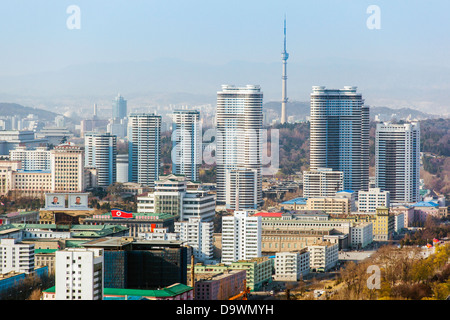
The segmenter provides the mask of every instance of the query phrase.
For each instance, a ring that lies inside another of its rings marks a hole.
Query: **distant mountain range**
[[[36,115],[40,120],[44,121],[53,122],[58,113],[38,108],[27,107],[16,103],[12,103],[0,102],[0,116],[13,116],[15,115],[21,118],[25,118],[30,114]],[[396,119],[401,120],[407,119],[408,117],[419,120],[440,118],[439,116],[425,113],[420,111],[408,108],[396,109],[385,107],[370,107],[372,121],[375,115],[380,115],[381,120],[390,119],[394,114]],[[309,102],[300,102],[294,101],[287,104],[288,115],[294,115],[296,119],[306,120],[310,113],[310,107]],[[281,113],[281,102],[269,102],[264,104],[264,110],[273,112],[277,114]],[[66,117],[66,120],[70,123],[78,123],[80,118],[72,118]]]
[[[264,62],[235,61],[219,62],[213,65],[199,62],[193,62],[167,58],[147,61],[98,62],[69,66],[60,70],[11,76],[0,75],[0,101],[11,101],[24,105],[34,106],[49,110],[62,107],[80,109],[94,104],[110,106],[113,99],[119,93],[127,99],[130,108],[174,104],[195,105],[216,103],[216,94],[223,84],[233,84],[239,86],[250,84],[260,84],[266,102],[281,100],[281,60],[268,63]],[[325,60],[295,60],[293,55],[288,64],[288,96],[291,101],[308,101],[312,86],[319,85],[329,88],[341,88],[346,85],[357,86],[367,104],[375,106],[385,106],[393,109],[408,108],[432,114],[450,114],[450,69],[444,66],[440,67],[393,63],[389,61],[360,61],[353,59],[338,58]]]
[[[395,109],[387,107],[379,107],[375,106],[373,107],[369,106],[370,108],[370,117],[373,121],[377,115],[380,119],[380,120],[385,121],[394,118],[398,120],[404,120],[409,118],[418,120],[431,119],[439,118],[439,115],[425,113],[418,110],[413,109],[409,108],[403,108]],[[308,119],[306,118],[310,116],[310,106],[309,102],[292,101],[287,103],[287,112],[288,116],[292,115],[295,119],[302,120]],[[276,114],[281,114],[281,102],[269,102],[264,104],[264,110],[273,110]]]
[[[45,122],[51,122],[55,120],[55,117],[59,114],[54,112],[42,109],[29,107],[24,106],[16,103],[12,103],[0,102],[0,116],[6,117],[11,116],[16,116],[19,118],[25,118],[31,114],[37,116],[37,120],[38,119]],[[70,122],[75,119],[65,118]]]

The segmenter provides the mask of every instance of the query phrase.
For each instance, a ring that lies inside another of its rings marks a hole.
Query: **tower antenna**
[[[284,22],[284,46],[282,54],[283,69],[282,78],[282,96],[281,117],[281,124],[287,123],[286,122],[286,105],[288,100],[287,95],[287,61],[289,57],[289,55],[286,50],[286,17],[285,15]]]

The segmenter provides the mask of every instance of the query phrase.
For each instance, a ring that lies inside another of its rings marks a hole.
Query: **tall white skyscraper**
[[[420,200],[419,188],[420,176],[420,128],[419,123],[414,122],[404,124],[378,123],[376,130],[375,157],[376,186],[383,191],[390,191],[390,202],[415,202]]]
[[[172,115],[173,120],[172,133],[172,140],[173,144],[172,153],[172,172],[175,174],[185,175],[187,180],[192,181],[199,181],[199,170],[202,159],[202,129],[200,119],[200,112],[195,110],[175,110]]]
[[[256,182],[257,194],[257,206],[262,205],[262,180],[261,176],[262,164],[262,127],[263,115],[262,111],[263,95],[259,86],[253,85],[248,85],[245,87],[238,87],[227,85],[222,85],[222,91],[217,93],[217,101],[216,124],[217,128],[216,151],[216,164],[217,172],[216,176],[217,190],[217,203],[222,205],[226,203],[226,196],[227,190],[230,186],[226,184],[226,178],[228,170],[233,170],[239,167],[258,170]]]
[[[154,187],[154,182],[159,179],[159,173],[161,161],[161,116],[153,114],[141,113],[133,113],[129,115],[128,128],[129,157],[128,166],[129,173],[128,176],[129,181],[143,184],[150,187]]]
[[[369,108],[364,103],[362,96],[355,87],[347,86],[342,89],[327,89],[322,86],[314,86],[311,95],[310,138],[310,169],[326,168],[344,172],[344,189],[356,191],[369,189]]]
[[[104,276],[104,268],[103,249],[68,248],[56,252],[55,257],[55,296],[56,300],[103,300]]]
[[[116,165],[117,143],[117,137],[108,133],[99,133],[93,132],[85,134],[85,165],[95,167],[97,170],[97,183],[99,187],[105,188],[116,182],[117,174]]]
[[[261,257],[262,227],[261,216],[250,216],[247,211],[235,211],[233,216],[222,216],[222,254],[221,263],[228,264],[240,260],[246,260]]]

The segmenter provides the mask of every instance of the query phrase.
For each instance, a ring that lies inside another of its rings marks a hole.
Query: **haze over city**
[[[281,54],[283,43],[283,18],[287,18],[287,50],[290,55],[288,65],[288,96],[290,101],[308,101],[312,86],[321,85],[332,88],[340,88],[346,85],[357,86],[369,106],[407,107],[434,114],[448,114],[450,110],[448,86],[450,71],[448,31],[449,25],[447,15],[450,5],[447,1],[322,1],[114,1],[18,1],[2,3],[0,27],[3,31],[0,37],[6,48],[0,52],[0,92],[2,102],[10,102],[56,111],[57,107],[90,107],[95,103],[109,107],[113,98],[120,93],[128,99],[130,108],[163,104],[215,104],[216,93],[222,84],[259,84],[264,94],[264,102],[281,100]],[[71,4],[80,7],[80,29],[69,29],[66,24],[70,14],[65,11]],[[367,10],[373,3],[380,8],[381,29],[369,29],[366,22],[371,15]]]

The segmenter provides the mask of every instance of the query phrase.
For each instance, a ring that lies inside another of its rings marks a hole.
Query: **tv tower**
[[[285,16],[284,23],[284,49],[282,53],[283,70],[282,79],[282,96],[281,117],[281,124],[287,123],[286,122],[286,106],[288,98],[287,97],[287,61],[289,57],[289,55],[286,51],[286,18]]]

